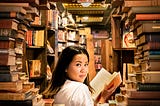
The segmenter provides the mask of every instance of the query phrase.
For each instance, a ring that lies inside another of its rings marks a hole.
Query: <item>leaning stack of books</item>
[[[22,74],[24,69],[23,64],[24,60],[25,62],[24,55],[24,51],[25,39],[27,28],[29,25],[31,21],[33,21],[29,15],[34,13],[29,12],[34,8],[33,4],[36,4],[37,0],[36,1],[35,3],[32,2],[36,0],[26,1],[20,0],[16,2],[15,1],[17,0],[10,0],[10,1],[6,3],[2,0],[3,3],[0,2],[0,106],[9,106],[13,105],[18,106],[36,106],[36,105],[40,106],[44,106],[44,102],[42,99],[42,95],[39,95],[39,89],[35,88],[35,84],[33,82],[29,82],[29,80],[27,76],[26,78],[26,74]]]
[[[159,29],[160,24],[159,19],[160,21],[160,13],[159,9],[160,9],[159,5],[160,1],[158,0],[153,2],[153,0],[124,0],[123,8],[127,9],[127,20],[129,20],[128,26],[130,27],[130,31],[133,32],[134,38],[135,39],[136,47],[134,59],[134,63],[132,64],[127,63],[123,65],[123,71],[124,77],[123,75],[125,87],[121,87],[121,93],[116,95],[116,100],[119,102],[125,101],[124,104],[128,106],[158,106],[160,103],[160,64],[160,33],[160,27]]]

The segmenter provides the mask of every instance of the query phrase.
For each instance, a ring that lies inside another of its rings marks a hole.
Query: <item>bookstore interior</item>
[[[52,77],[52,73],[58,60],[59,55],[65,47],[73,45],[84,47],[88,52],[90,57],[89,68],[89,80],[92,82],[98,74],[101,80],[106,80],[102,78],[107,78],[107,80],[103,85],[98,84],[95,86],[95,90],[102,89],[106,85],[112,83],[117,84],[115,92],[111,96],[109,100],[107,100],[105,104],[100,104],[96,106],[159,106],[160,102],[160,24],[160,0],[0,0],[0,106],[65,106],[65,104],[55,105],[53,99],[44,99],[40,92],[44,91]]]

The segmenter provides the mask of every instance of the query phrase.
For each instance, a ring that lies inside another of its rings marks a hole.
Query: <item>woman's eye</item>
[[[76,64],[76,66],[81,66],[81,64]]]
[[[86,66],[88,66],[88,64],[83,65]]]

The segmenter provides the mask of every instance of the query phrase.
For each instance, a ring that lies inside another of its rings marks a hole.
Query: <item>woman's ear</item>
[[[67,72],[67,69],[64,71]]]

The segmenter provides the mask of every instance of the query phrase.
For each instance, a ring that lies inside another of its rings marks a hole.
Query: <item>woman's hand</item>
[[[101,103],[105,103],[108,98],[109,100],[109,98],[113,93],[116,89],[115,85],[113,84],[115,83],[112,83],[108,86],[106,85],[101,93],[100,93],[98,102]]]

